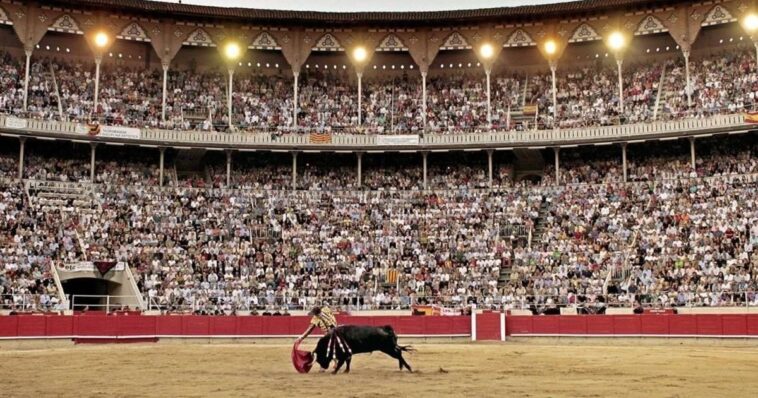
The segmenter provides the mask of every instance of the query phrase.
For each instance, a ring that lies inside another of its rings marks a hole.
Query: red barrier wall
[[[758,337],[758,314],[738,314],[722,315],[700,314],[694,315],[650,314],[640,315],[590,315],[568,316],[508,316],[506,322],[506,335],[511,336],[545,335],[596,336],[643,336],[647,335],[656,336],[743,336]]]
[[[139,316],[129,315],[107,316],[103,314],[86,314],[69,316],[47,315],[0,316],[0,338],[25,338],[84,337],[107,338],[168,337],[204,337],[208,336],[225,337],[245,336],[258,337],[296,336],[302,334],[309,324],[310,317],[302,316],[196,316],[192,315],[160,316]],[[356,324],[378,326],[391,325],[398,335],[415,336],[468,336],[471,332],[471,317],[464,316],[338,316],[338,322],[345,324]]]
[[[283,337],[300,335],[307,327],[310,317],[300,316],[277,317],[249,316],[196,316],[192,315],[156,316],[122,315],[112,316],[91,313],[71,316],[43,315],[0,316],[0,338],[59,338],[130,339],[164,337]],[[673,336],[758,337],[758,314],[700,315],[645,314],[639,315],[522,316],[506,316],[506,335],[511,336]],[[378,326],[391,325],[399,335],[412,336],[471,336],[471,318],[467,316],[337,316],[340,323]],[[477,340],[500,340],[500,313],[483,313],[476,316]]]

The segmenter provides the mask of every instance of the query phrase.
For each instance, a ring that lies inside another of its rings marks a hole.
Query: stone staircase
[[[525,247],[531,248],[535,242],[539,242],[545,229],[544,222],[549,210],[547,203],[543,198],[539,211],[539,215],[531,229],[523,226],[512,226],[506,225],[501,228],[501,236],[513,236],[523,243]],[[498,287],[503,287],[510,281],[511,275],[511,267],[501,267],[498,282]],[[511,251],[511,265],[514,261],[514,255]]]
[[[85,245],[78,227],[71,227],[78,225],[81,218],[89,216],[98,217],[100,205],[95,196],[93,185],[86,183],[28,180],[24,183],[30,207],[51,218],[45,217],[45,222],[41,223],[39,227],[51,230],[58,230],[58,236],[69,237],[76,248],[68,252],[67,259],[71,261],[87,260]]]
[[[661,74],[661,79],[659,83],[658,91],[653,114],[653,120],[666,120],[668,110],[665,105],[673,100],[675,102],[682,100],[678,88],[674,82],[685,79],[684,74],[684,67],[681,65],[670,63],[666,63]]]
[[[27,180],[25,188],[29,197],[30,204],[40,206],[41,209],[59,209],[65,214],[75,215],[76,214],[93,214],[98,210],[99,204],[96,200],[91,184],[51,181],[45,181]]]

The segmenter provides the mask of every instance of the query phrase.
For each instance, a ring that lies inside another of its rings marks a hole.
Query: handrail
[[[609,308],[631,308],[636,300],[644,308],[658,308],[739,307],[752,308],[758,306],[758,291],[752,290],[714,292],[720,296],[726,296],[727,300],[714,305],[702,303],[691,298],[704,295],[692,292],[684,303],[676,303],[671,301],[663,302],[647,293],[627,294],[575,294],[571,296],[541,295],[537,294],[523,295],[473,295],[479,302],[479,308],[506,309],[528,309],[533,306],[539,310],[553,306],[557,308],[576,308],[581,306],[602,303]],[[449,307],[465,306],[468,296],[461,296],[455,301],[452,296],[398,296],[402,302],[375,303],[372,295],[361,296],[363,304],[340,305],[342,297],[335,298],[332,306],[336,309],[353,311],[393,309],[408,309],[416,305],[441,305]],[[118,304],[111,304],[111,298],[136,298],[130,295],[73,295],[70,301],[72,306],[65,306],[61,302],[57,306],[39,307],[40,294],[17,293],[0,295],[0,310],[18,310],[30,312],[51,311],[60,311],[65,308],[73,308],[77,297],[84,298],[106,298],[106,304],[88,304],[90,308],[106,308],[109,313],[111,307],[121,306]],[[276,297],[272,303],[265,298],[256,296],[258,302],[234,306],[233,311],[241,311],[274,309],[303,310],[308,309],[311,303],[321,302],[323,298],[305,297]],[[143,298],[148,304],[140,310],[166,311],[176,313],[201,311],[208,308],[195,302],[178,305],[171,303],[161,303],[161,297],[150,297],[145,293]]]
[[[96,308],[104,308],[107,313],[111,312],[111,307],[122,305],[120,304],[112,303],[111,299],[119,299],[124,298],[135,299],[139,302],[141,300],[138,295],[85,295],[77,294],[71,296],[70,309],[75,310],[77,306],[80,306]],[[77,304],[76,299],[78,298],[84,298],[105,299],[105,304]]]
[[[624,294],[587,293],[560,296],[532,294],[528,295],[500,294],[481,294],[461,296],[442,296],[438,295],[418,296],[400,295],[389,297],[386,302],[377,302],[375,295],[356,296],[352,295],[333,297],[326,301],[322,298],[278,296],[273,298],[262,296],[254,296],[240,297],[225,310],[230,312],[259,310],[305,310],[314,304],[324,302],[329,304],[336,309],[351,311],[392,309],[397,310],[409,309],[417,305],[441,305],[449,308],[454,307],[465,306],[469,298],[476,298],[479,308],[502,309],[528,309],[534,306],[539,310],[553,306],[557,308],[576,308],[600,303],[609,308],[632,308],[636,302],[647,308],[666,307],[664,308],[681,307],[689,308],[711,306],[699,302],[691,297],[684,303],[660,302],[658,298],[646,293]],[[161,296],[149,297],[145,300],[150,303],[147,310],[186,313],[196,313],[206,311],[220,310],[221,306],[213,304],[193,301],[180,304],[169,302],[163,302]],[[744,307],[749,308],[758,306],[758,292],[751,290],[744,291],[722,291],[717,293],[722,296],[727,295],[729,300],[719,304],[723,307]],[[342,304],[344,299],[348,299],[352,304]],[[352,303],[353,298],[360,299],[359,303]],[[693,297],[699,295],[692,293]]]
[[[56,265],[52,265],[50,268],[56,287],[58,297],[62,305],[62,308],[70,308],[70,303],[67,295],[65,295],[64,291],[58,271]]]

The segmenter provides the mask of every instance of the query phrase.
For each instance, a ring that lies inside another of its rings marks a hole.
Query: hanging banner
[[[28,127],[28,121],[25,119],[13,117],[10,116],[5,118],[5,126],[6,128],[17,129],[24,129]]]
[[[79,262],[67,263],[62,268],[63,270],[71,272],[99,272],[101,275],[111,270],[124,271],[126,263],[122,262],[112,262],[98,261],[97,263],[90,261],[77,261]]]
[[[139,139],[141,135],[141,130],[137,128],[133,128],[120,126],[115,126],[99,125],[99,129],[90,129],[89,135],[94,136],[104,137],[111,138],[134,139]]]
[[[383,146],[406,146],[419,145],[420,140],[419,135],[376,135],[376,145]]]
[[[77,125],[77,134],[84,134],[95,137],[130,139],[139,139],[141,136],[141,130],[137,128],[133,128],[121,126],[114,126],[94,124],[89,124],[85,125]]]

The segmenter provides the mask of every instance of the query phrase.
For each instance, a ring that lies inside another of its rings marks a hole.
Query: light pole
[[[94,96],[94,109],[93,111],[96,115],[98,112],[99,84],[100,73],[100,69],[102,58],[103,51],[109,43],[110,39],[108,35],[104,32],[100,31],[94,35],[94,43],[96,47],[95,63],[96,65],[95,81]]]
[[[233,113],[232,104],[233,85],[234,63],[239,57],[241,53],[241,50],[239,46],[236,42],[230,42],[225,45],[224,50],[224,54],[229,62],[228,72],[229,72],[227,107],[228,109],[228,124],[230,131],[233,127],[232,114]]]
[[[555,124],[557,121],[557,90],[556,77],[557,61],[554,57],[557,51],[557,43],[551,39],[544,43],[544,52],[548,55],[548,59],[550,67],[552,79],[552,93],[553,115],[553,123]]]
[[[626,45],[626,39],[622,33],[618,31],[615,31],[609,36],[607,44],[608,46],[614,53],[616,60],[618,72],[619,105],[620,114],[623,114],[624,110],[623,85],[622,72],[623,55],[622,51]]]
[[[755,37],[755,34],[758,30],[758,14],[751,12],[745,16],[742,22],[743,27],[750,36],[754,43],[756,50],[756,60],[758,63],[758,37]]]
[[[358,91],[358,126],[362,126],[362,80],[363,70],[362,66],[368,55],[366,49],[360,45],[353,50],[353,57],[356,64],[357,75]]]
[[[162,93],[162,104],[161,119],[164,123],[166,120],[166,113],[167,91],[167,79],[168,75],[169,63],[165,61],[162,65],[163,72]]]
[[[490,61],[494,55],[494,47],[488,43],[484,43],[480,48],[480,54],[484,61],[483,63],[485,71],[486,77],[486,84],[487,106],[487,119],[488,125],[491,129],[492,124],[491,115],[491,77],[492,63]]]
[[[28,87],[29,81],[30,65],[30,61],[33,50],[33,48],[29,47],[31,48],[25,49],[26,60],[25,67],[24,91],[23,104],[23,109],[26,113],[28,104]]]
[[[741,22],[742,26],[749,35],[754,45],[756,53],[756,64],[758,64],[758,35],[755,34],[758,33],[758,15],[754,12],[748,12]],[[755,105],[752,106],[755,107]]]

